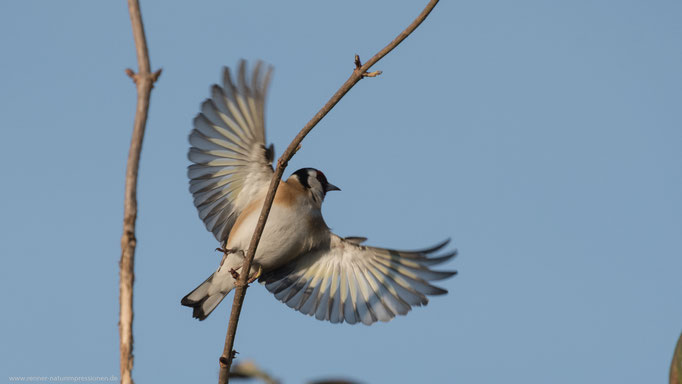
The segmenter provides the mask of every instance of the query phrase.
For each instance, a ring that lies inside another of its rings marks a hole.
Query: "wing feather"
[[[265,189],[269,183],[273,173],[270,152],[265,146],[264,105],[272,70],[258,61],[249,77],[245,61],[240,61],[237,73],[236,86],[228,68],[224,68],[222,85],[211,86],[211,98],[202,103],[201,112],[194,120],[194,127],[189,137],[190,147],[188,158],[192,163],[188,168],[188,176],[190,180],[190,191],[193,195],[195,205],[206,227],[220,242],[224,243],[236,219],[256,193]]]
[[[328,244],[304,254],[281,268],[266,272],[260,279],[278,300],[301,312],[332,323],[345,322],[352,324],[359,322],[368,325],[378,321],[386,322],[398,315],[404,315],[414,307],[428,304],[427,296],[443,294],[448,291],[429,283],[455,275],[454,271],[435,271],[428,267],[445,262],[455,256],[456,251],[438,255],[433,254],[444,248],[447,242],[419,251],[400,251],[360,245],[358,238],[343,239],[330,233],[330,240]]]
[[[396,314],[405,315],[412,307],[403,299],[400,296],[393,285],[389,284],[376,270],[368,266],[367,271],[369,276],[379,284],[380,286],[377,292],[381,292],[380,294],[384,299],[389,309]]]
[[[201,128],[210,128],[216,132],[241,148],[242,153],[248,154],[251,149],[247,144],[252,140],[246,137],[243,131],[243,122],[238,119],[236,121],[228,115],[224,114],[217,110],[217,107],[211,98],[202,103],[201,116],[203,116],[202,121],[206,123],[206,125],[202,125]]]

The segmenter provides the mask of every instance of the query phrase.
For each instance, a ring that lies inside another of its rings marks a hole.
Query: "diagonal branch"
[[[129,9],[138,62],[138,74],[134,73],[130,68],[125,71],[135,82],[137,90],[137,104],[134,125],[127,163],[125,182],[123,231],[121,239],[121,249],[119,295],[120,315],[119,322],[120,344],[120,375],[122,384],[132,384],[133,351],[133,337],[132,333],[133,307],[134,257],[136,244],[135,231],[135,225],[137,214],[137,200],[136,195],[139,164],[142,145],[148,112],[151,91],[162,70],[151,73],[150,64],[143,24],[138,0],[128,0]]]
[[[370,68],[397,46],[415,30],[426,18],[438,2],[438,0],[431,0],[417,18],[391,42],[376,54],[363,65],[356,54],[355,61],[356,67],[349,78],[314,117],[308,122],[293,140],[277,162],[277,166],[269,187],[261,213],[236,285],[235,294],[227,332],[223,354],[220,358],[220,364],[219,383],[227,383],[229,379],[229,371],[235,353],[233,349],[237,326],[247,287],[247,279],[249,275],[252,262],[274,199],[276,191],[286,166],[297,150],[305,136],[312,130],[355,84],[365,77],[375,77],[381,73],[378,71],[367,73]]]

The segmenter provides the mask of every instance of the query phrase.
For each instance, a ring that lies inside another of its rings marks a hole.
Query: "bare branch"
[[[132,78],[136,85],[137,91],[137,104],[134,125],[127,163],[125,182],[123,233],[121,238],[120,281],[119,285],[120,295],[120,313],[119,322],[120,344],[120,370],[121,384],[132,384],[133,352],[133,337],[132,333],[133,307],[134,257],[136,244],[135,231],[135,225],[137,214],[137,207],[136,190],[140,156],[148,112],[150,96],[153,85],[160,75],[161,70],[151,73],[146,40],[138,0],[128,0],[129,9],[138,62],[138,74],[127,68],[126,73]]]
[[[240,273],[240,277],[237,284],[225,342],[224,350],[219,360],[220,364],[219,383],[227,383],[229,379],[229,373],[234,354],[233,346],[237,327],[247,287],[247,279],[250,273],[251,265],[276,193],[277,189],[285,168],[305,137],[315,126],[341,99],[355,84],[365,77],[376,77],[380,72],[366,73],[371,67],[397,46],[419,26],[426,18],[438,2],[438,0],[431,0],[417,18],[391,42],[363,65],[360,61],[359,56],[355,55],[355,63],[356,67],[349,78],[313,118],[308,122],[293,140],[277,162],[277,166],[269,187],[259,219]]]

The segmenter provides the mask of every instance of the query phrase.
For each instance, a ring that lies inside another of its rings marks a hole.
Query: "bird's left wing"
[[[264,69],[261,62],[257,63],[249,80],[245,62],[241,60],[235,82],[231,79],[229,68],[224,68],[223,86],[215,85],[211,88],[211,98],[202,103],[201,112],[194,120],[194,128],[189,137],[191,146],[188,156],[193,164],[189,166],[190,190],[194,197],[194,203],[206,227],[221,243],[225,243],[232,227],[238,216],[255,195],[266,190],[273,174],[272,163],[274,152],[272,145],[266,149],[265,138],[264,104],[272,68]]]
[[[346,322],[353,324],[359,322],[369,325],[377,321],[388,321],[397,315],[404,315],[414,306],[419,306],[428,304],[427,295],[437,295],[447,293],[444,289],[431,285],[430,281],[439,280],[455,275],[455,271],[433,271],[428,266],[439,264],[457,255],[455,251],[434,257],[433,254],[442,249],[448,241],[431,248],[418,251],[399,251],[361,245],[365,238],[341,238],[332,234],[329,245],[311,251],[278,269],[266,273],[259,279],[275,297],[292,308],[321,320],[327,320],[333,323]]]

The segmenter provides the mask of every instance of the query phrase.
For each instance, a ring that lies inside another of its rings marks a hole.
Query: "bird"
[[[275,198],[253,261],[249,282],[257,280],[279,300],[292,308],[317,319],[333,323],[366,324],[389,321],[398,315],[405,315],[414,307],[428,304],[427,296],[446,294],[446,290],[430,283],[455,275],[457,271],[438,271],[430,268],[453,258],[458,251],[441,252],[448,243],[449,239],[429,248],[413,251],[404,251],[368,246],[364,237],[341,237],[333,233],[325,222],[321,212],[322,204],[328,192],[341,190],[329,182],[323,171],[313,168],[303,168],[296,171],[285,181],[280,181]],[[265,147],[265,99],[274,68],[258,60],[251,73],[242,59],[234,76],[228,67],[223,68],[222,85],[212,85],[210,98],[202,103],[200,113],[195,117],[189,139],[190,145],[188,175],[193,201],[204,224],[220,243],[224,254],[219,266],[205,281],[181,299],[181,305],[193,308],[193,317],[203,321],[234,287],[257,222],[273,174],[274,146]]]

